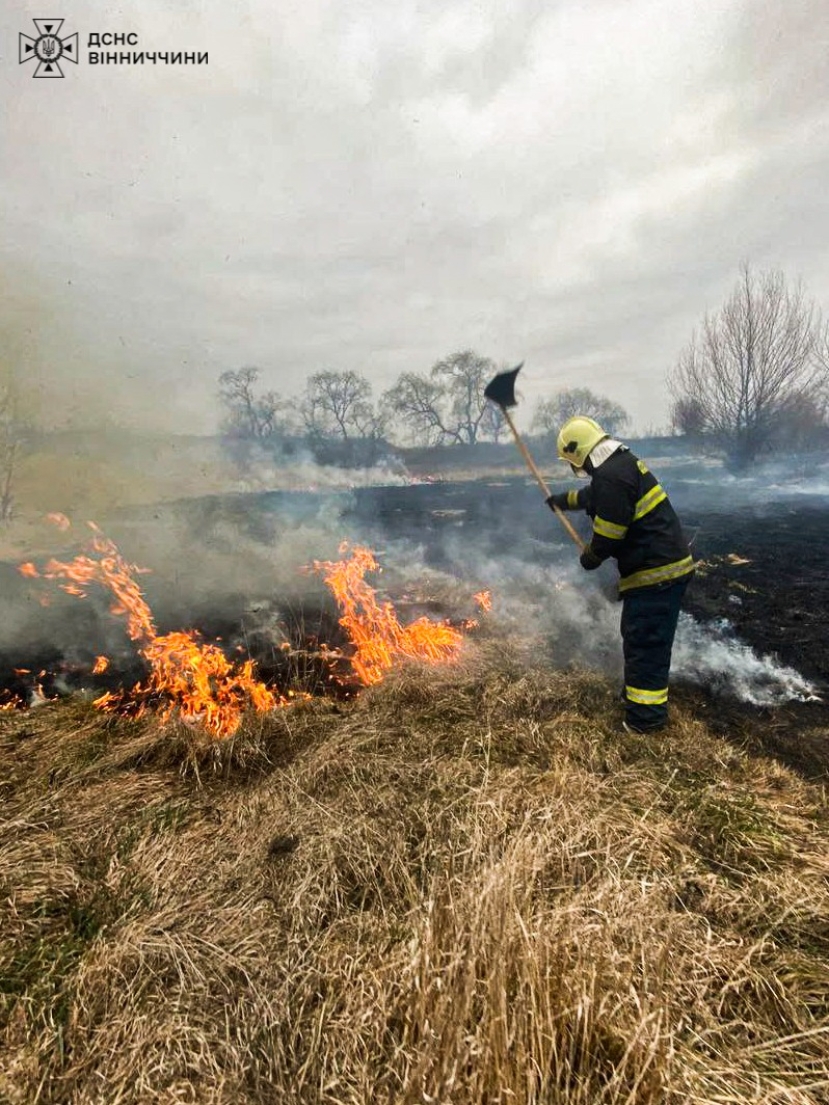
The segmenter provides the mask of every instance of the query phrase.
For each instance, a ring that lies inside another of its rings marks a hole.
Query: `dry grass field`
[[[348,702],[317,699],[248,720],[231,740],[210,743],[196,728],[106,716],[79,700],[0,714],[2,821],[0,825],[0,1099],[10,1105],[123,1105],[133,1103],[490,1105],[632,1103],[816,1103],[829,1101],[829,810],[825,788],[753,749],[710,733],[684,694],[666,734],[622,734],[613,686],[598,676],[532,669],[502,641],[471,646],[460,664],[439,670],[408,667]]]

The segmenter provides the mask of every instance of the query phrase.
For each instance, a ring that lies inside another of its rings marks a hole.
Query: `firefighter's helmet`
[[[586,459],[594,447],[609,436],[596,421],[586,416],[576,416],[571,418],[562,426],[557,439],[558,456],[575,468],[582,468]]]

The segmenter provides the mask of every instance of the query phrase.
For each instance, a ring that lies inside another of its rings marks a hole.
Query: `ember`
[[[71,525],[69,518],[64,514],[60,512],[51,512],[46,515],[46,520],[63,532],[67,531]]]

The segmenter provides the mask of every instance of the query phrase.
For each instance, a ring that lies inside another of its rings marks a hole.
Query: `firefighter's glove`
[[[567,491],[549,496],[546,500],[547,505],[554,511],[557,508],[562,511],[567,510],[568,506],[567,498],[568,499]]]
[[[589,571],[598,568],[603,562],[594,552],[589,544],[588,544],[581,553],[580,560],[581,567]]]

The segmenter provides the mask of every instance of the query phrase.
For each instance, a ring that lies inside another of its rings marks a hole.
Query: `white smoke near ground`
[[[448,543],[454,546],[455,556],[448,556],[442,569],[428,563],[427,548],[406,542],[387,542],[378,555],[391,599],[403,588],[407,595],[420,597],[424,612],[430,605],[447,613],[478,616],[472,596],[481,589],[491,593],[492,609],[478,618],[489,633],[502,638],[511,656],[529,664],[543,662],[559,667],[582,666],[621,676],[621,662],[618,635],[619,608],[594,587],[579,587],[579,566],[529,563],[512,555],[493,556],[456,537]]]
[[[262,532],[240,533],[238,519],[219,519],[213,528],[201,529],[199,576],[216,588],[224,566],[232,562],[235,573],[266,596],[280,593],[312,559],[336,558],[336,544],[343,538],[373,546],[384,571],[370,582],[394,602],[403,599],[400,615],[405,621],[421,615],[463,617],[477,616],[472,596],[481,589],[492,592],[492,611],[479,618],[485,631],[503,638],[507,650],[528,663],[545,663],[558,668],[587,668],[622,683],[623,669],[620,617],[615,575],[608,566],[596,573],[583,573],[570,541],[558,534],[542,541],[520,532],[520,519],[511,519],[518,532],[481,531],[465,510],[448,510],[452,505],[469,505],[466,496],[438,498],[421,534],[412,528],[407,536],[391,534],[385,524],[355,523],[349,513],[355,497],[341,495],[342,490],[412,482],[405,470],[383,464],[374,469],[347,470],[321,466],[309,455],[293,457],[290,465],[263,466],[256,475],[261,487],[284,487],[288,472],[296,488],[330,490],[318,496],[319,507],[299,522],[273,516]],[[738,637],[727,620],[701,624],[685,613],[681,614],[674,649],[672,677],[760,707],[816,699],[818,690],[795,670],[756,652]],[[794,493],[814,489],[827,474],[827,467],[813,460],[774,467],[774,477]],[[720,470],[712,481],[722,490],[724,480],[745,502],[768,491],[771,470],[740,481]],[[405,519],[410,500],[401,497],[399,517]],[[708,480],[716,464],[701,462]]]
[[[234,492],[249,493],[278,490],[316,492],[378,486],[405,485],[413,481],[401,459],[393,456],[385,457],[370,467],[348,467],[320,464],[308,449],[303,449],[286,458],[276,458],[264,449],[250,446],[247,458],[231,488]]]
[[[779,501],[808,497],[818,499],[829,497],[829,455],[824,451],[819,453],[799,454],[765,461],[744,472],[733,472],[721,458],[689,456],[647,457],[648,465],[660,475],[660,480],[679,505],[687,498],[716,510],[766,505],[770,500]]]
[[[791,701],[819,701],[817,688],[792,668],[781,664],[772,657],[759,655],[749,646],[737,638],[730,623],[724,619],[702,625],[684,611],[680,616],[673,654],[673,673],[691,682],[701,684],[716,692],[726,691],[741,700],[756,706],[772,706]]]
[[[239,478],[232,489],[237,492],[247,493],[268,490],[287,490],[315,492],[319,490],[349,490],[362,487],[404,485],[412,482],[408,476],[391,465],[378,465],[372,468],[343,468],[335,466],[324,466],[309,462],[296,464],[284,469],[273,469],[258,473],[253,477]]]
[[[622,607],[597,589],[573,578],[573,573],[533,568],[512,575],[512,586],[492,602],[494,611],[513,629],[527,624],[543,632],[551,660],[564,666],[579,665],[622,680],[622,648],[619,626]],[[692,683],[756,706],[772,706],[791,701],[812,701],[819,698],[817,688],[793,669],[768,656],[761,656],[737,637],[726,619],[704,625],[685,612],[681,614],[673,650],[672,679]],[[520,577],[522,595],[513,590]]]
[[[281,515],[263,509],[255,510],[231,496],[186,503],[161,504],[151,509],[132,511],[105,521],[104,534],[114,541],[127,562],[141,568],[137,581],[161,629],[193,629],[207,615],[242,617],[246,602],[298,604],[304,594],[314,591],[312,581],[301,569],[316,559],[335,558],[342,535],[340,517],[343,495],[311,495],[303,499],[304,510]],[[13,563],[6,562],[0,580],[0,653],[14,664],[34,650],[42,650],[46,646],[70,665],[81,664],[91,649],[121,659],[134,650],[124,634],[122,618],[111,615],[111,595],[95,585],[84,602],[64,594],[54,582],[23,579]],[[35,557],[39,568],[53,555],[65,562],[86,551],[91,531],[80,520],[54,538],[64,543]]]

